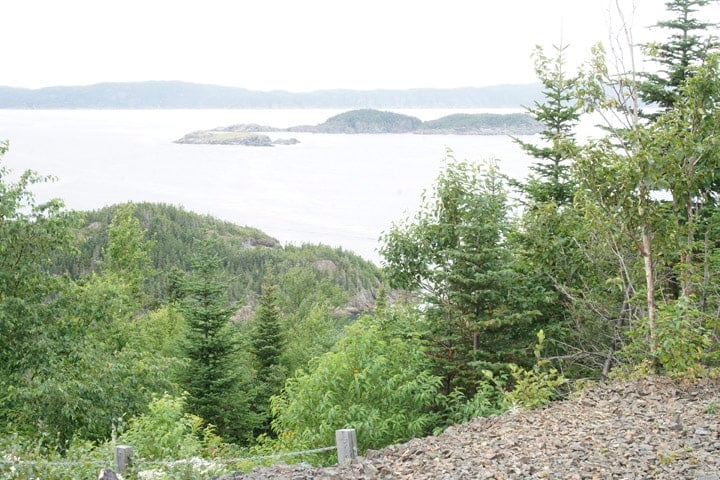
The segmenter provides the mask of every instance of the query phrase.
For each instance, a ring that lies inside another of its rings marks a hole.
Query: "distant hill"
[[[474,88],[435,89],[427,88],[403,90],[322,90],[311,92],[265,91],[254,91],[240,88],[172,81],[149,81],[124,83],[103,83],[86,86],[64,86],[30,89],[0,86],[0,108],[5,109],[187,109],[214,108],[243,109],[336,108],[340,109],[375,108],[519,108],[541,98],[541,84],[503,85]]]

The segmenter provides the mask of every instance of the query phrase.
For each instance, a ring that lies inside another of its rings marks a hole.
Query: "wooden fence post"
[[[114,451],[114,460],[116,471],[116,473],[124,473],[130,465],[132,461],[133,450],[132,446],[124,445],[116,445]]]
[[[341,464],[349,462],[357,457],[357,442],[355,429],[343,429],[339,430],[336,430],[336,445],[338,456],[338,463]]]

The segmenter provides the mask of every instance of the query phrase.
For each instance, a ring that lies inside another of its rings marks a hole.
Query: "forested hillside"
[[[86,86],[64,86],[50,87],[33,90],[20,88],[0,87],[0,108],[25,109],[34,108],[151,109],[166,108],[183,109],[194,108],[213,109],[217,108],[252,109],[279,108],[289,109],[294,108],[342,109],[347,108],[518,108],[539,98],[539,85],[502,85],[476,88],[387,90],[372,90],[366,91],[341,89],[310,92],[267,91],[255,91],[239,88],[171,81],[150,81],[127,83],[104,83]]]
[[[144,290],[157,301],[167,301],[172,294],[174,275],[188,271],[193,253],[197,246],[196,239],[213,238],[213,251],[223,260],[222,268],[232,302],[253,302],[259,292],[267,265],[272,265],[276,275],[283,277],[289,272],[302,269],[313,272],[314,280],[306,279],[308,290],[314,290],[315,284],[325,281],[340,289],[346,301],[356,296],[371,298],[377,292],[380,282],[380,271],[373,265],[351,252],[322,245],[283,246],[275,239],[255,228],[237,225],[208,216],[186,211],[180,207],[163,204],[138,203],[132,205],[133,213],[150,244],[149,255],[154,274],[144,282]],[[68,271],[75,278],[81,278],[92,272],[98,272],[102,267],[110,226],[115,215],[123,206],[115,205],[82,214],[83,223],[78,230],[78,251],[59,260],[59,269]]]
[[[334,444],[337,428],[356,428],[361,452],[439,432],[479,416],[538,408],[594,381],[661,375],[687,383],[719,375],[720,356],[720,46],[702,15],[706,0],[670,0],[660,26],[667,35],[662,42],[640,46],[645,65],[659,66],[648,73],[622,67],[616,52],[632,52],[633,41],[622,28],[609,49],[598,45],[581,71],[568,71],[563,45],[533,53],[544,96],[527,111],[543,128],[536,141],[515,140],[534,161],[529,178],[510,181],[494,163],[455,160],[451,151],[437,179],[422,196],[416,213],[391,224],[381,238],[382,274],[353,254],[320,246],[283,247],[256,229],[239,227],[163,205],[126,204],[87,213],[66,211],[60,199],[38,204],[30,191],[47,179],[30,171],[14,177],[0,164],[0,475],[12,478],[93,478],[92,462],[110,457],[113,443],[134,445],[136,468],[127,475],[136,479],[143,464],[166,478],[202,478],[252,466],[248,463],[165,463],[165,459],[230,458],[314,449]],[[578,138],[576,126],[587,114],[606,123],[593,138]],[[686,455],[694,443],[662,457],[659,462],[708,462],[708,455]],[[632,459],[658,466],[659,449]],[[315,462],[333,462],[329,455],[295,457]],[[712,432],[699,423],[694,435],[708,439]],[[702,409],[715,416],[718,406],[709,399]],[[673,436],[683,433],[682,419],[675,417]],[[354,296],[365,293],[372,299],[350,305]],[[611,445],[599,454],[623,455]],[[681,466],[672,472],[707,471]],[[497,445],[517,442],[502,435]],[[645,407],[639,395],[626,399]],[[559,407],[545,413],[571,414]]]

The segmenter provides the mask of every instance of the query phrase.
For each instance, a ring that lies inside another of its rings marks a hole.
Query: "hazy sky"
[[[570,44],[573,59],[586,58],[590,44],[608,39],[608,0],[176,0],[4,0],[1,7],[0,44],[0,85],[36,88],[53,85],[83,85],[107,81],[177,80],[243,87],[250,89],[304,91],[331,88],[359,89],[478,86],[535,81],[530,54],[536,44],[549,46],[560,41]],[[636,5],[635,26],[636,40],[648,35],[647,27],[663,16],[663,0],[618,0],[622,6]]]

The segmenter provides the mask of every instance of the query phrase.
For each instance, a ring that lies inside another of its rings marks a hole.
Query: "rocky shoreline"
[[[268,135],[246,131],[209,130],[192,132],[174,142],[182,144],[207,144],[255,146],[268,147],[276,145],[293,145],[301,142],[294,138],[280,138],[273,140]]]
[[[450,427],[441,435],[412,440],[407,443],[369,452],[349,465],[317,468],[304,464],[290,466],[282,464],[222,477],[226,480],[255,479],[497,479],[673,479],[720,480],[720,380],[709,379],[693,382],[675,382],[659,376],[635,381],[624,381],[587,388],[574,397],[531,412],[512,412],[488,418],[480,418],[466,424]]]

